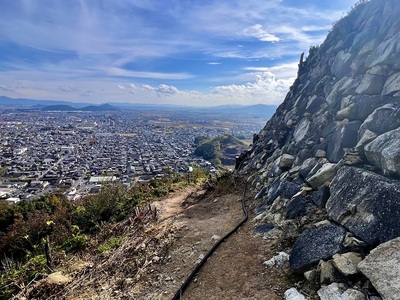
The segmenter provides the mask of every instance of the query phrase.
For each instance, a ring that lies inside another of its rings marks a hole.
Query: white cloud
[[[244,30],[245,35],[251,36],[256,38],[264,42],[279,42],[280,40],[281,39],[274,35],[269,33],[262,28],[262,25],[258,24],[256,24],[248,29]]]
[[[216,62],[209,62],[206,64],[211,65],[219,65],[222,63]]]

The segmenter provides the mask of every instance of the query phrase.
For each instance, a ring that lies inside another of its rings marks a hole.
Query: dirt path
[[[166,258],[156,268],[149,270],[148,279],[137,295],[137,299],[171,299],[183,282],[192,271],[198,261],[203,257],[216,241],[230,231],[243,217],[239,194],[230,194],[219,197],[215,196],[208,196],[186,207],[188,201],[184,202],[186,195],[177,195],[155,204],[160,212],[160,225],[172,226],[174,234],[174,241]],[[181,299],[282,299],[285,288],[283,277],[283,270],[276,267],[266,268],[262,263],[275,255],[276,249],[274,245],[253,234],[252,225],[252,215],[250,215],[249,221],[214,253],[185,292]]]

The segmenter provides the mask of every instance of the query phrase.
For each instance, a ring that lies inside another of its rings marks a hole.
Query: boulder
[[[338,271],[345,276],[353,275],[358,273],[359,272],[357,267],[358,263],[362,260],[360,254],[355,252],[347,252],[349,253],[339,254],[335,254],[333,257],[333,264]]]
[[[351,61],[352,54],[347,52],[341,51],[337,54],[337,55],[333,62],[331,69],[332,74],[333,74],[338,77],[342,77],[350,73],[350,69]]]
[[[311,193],[310,197],[311,201],[321,208],[324,208],[327,201],[329,199],[330,193],[329,187],[325,186],[322,186],[315,191]]]
[[[365,74],[359,86],[357,87],[356,92],[358,94],[366,94],[368,95],[381,94],[383,86],[384,86],[386,79],[386,77],[378,75],[370,74]]]
[[[299,196],[294,196],[288,203],[286,207],[286,216],[285,214],[286,219],[293,219],[298,218],[307,214],[308,208],[309,208],[311,204],[307,199],[307,198],[301,195],[297,195]]]
[[[344,150],[346,148],[352,148],[357,145],[358,137],[358,131],[361,125],[361,121],[352,121],[346,124],[339,125],[330,139],[327,150],[327,157],[329,161],[335,163],[342,159],[345,153]]]
[[[398,50],[400,47],[400,33],[393,37],[383,42],[371,53],[366,62],[366,67],[371,68],[377,65],[392,65],[396,62]]]
[[[343,250],[343,243],[346,231],[343,227],[334,224],[330,224],[324,226],[304,231],[299,237],[293,246],[289,261],[290,265],[293,269],[302,269],[306,267],[319,262],[319,261],[331,258],[334,254],[339,253]]]
[[[331,261],[325,261],[321,260],[318,266],[317,271],[318,271],[320,276],[319,281],[321,285],[326,284],[328,284],[333,282],[336,280],[335,269]]]
[[[392,74],[386,81],[383,88],[382,93],[382,95],[390,95],[400,91],[400,72],[398,73]]]
[[[305,160],[300,167],[299,174],[300,177],[302,178],[306,178],[309,174],[310,172],[315,166],[318,162],[319,161],[318,158],[313,157]]]
[[[374,245],[385,242],[396,237],[400,236],[400,205],[400,185],[399,181],[391,180],[385,177],[369,171],[353,167],[345,166],[340,168],[335,177],[331,183],[330,190],[331,195],[326,204],[326,209],[329,216],[335,221],[341,224],[356,236],[370,245]]]
[[[279,166],[282,170],[286,170],[290,169],[295,159],[295,157],[291,155],[288,154],[284,154],[280,157]]]
[[[291,181],[284,177],[284,176],[280,176],[282,177],[276,179],[269,189],[268,191],[267,198],[267,202],[268,204],[272,204],[279,195],[282,199],[283,198],[289,199],[299,192],[303,185],[303,183],[297,180],[295,180]]]
[[[311,176],[306,178],[306,180],[312,187],[316,189],[320,187],[326,183],[329,183],[334,177],[336,173],[336,164],[330,163],[326,163],[321,166],[321,167],[316,173]]]
[[[344,286],[337,283],[333,283],[331,284],[326,286],[322,286],[321,289],[318,290],[317,293],[320,298],[320,300],[344,300],[341,296],[345,289]]]
[[[367,257],[357,265],[364,275],[369,278],[372,284],[383,298],[384,299],[400,299],[400,238],[396,238],[378,246],[377,248],[373,249]]]
[[[400,127],[400,119],[396,112],[396,106],[392,104],[388,104],[376,109],[372,114],[368,116],[361,126],[359,132],[359,136],[362,137],[367,129],[368,130],[378,135],[382,134]]]
[[[400,176],[400,128],[390,131],[379,136],[369,143],[364,147],[364,152],[367,159],[369,163],[373,165],[378,167],[384,175],[389,175]]]

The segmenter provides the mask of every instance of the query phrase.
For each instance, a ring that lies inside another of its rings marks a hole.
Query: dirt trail
[[[172,226],[174,233],[174,241],[166,258],[157,266],[150,270],[146,284],[137,290],[137,299],[171,299],[183,282],[192,271],[196,264],[208,251],[216,241],[230,231],[243,217],[240,200],[241,196],[237,194],[230,194],[222,196],[208,196],[189,205],[191,198],[185,202],[185,195],[180,194],[169,198],[155,204],[160,212],[160,225]],[[220,246],[207,262],[185,292],[181,299],[282,299],[285,288],[283,277],[283,270],[276,267],[266,268],[262,263],[276,254],[276,247],[252,233],[252,214],[250,214],[249,221],[235,234]],[[192,189],[191,193],[195,193]]]

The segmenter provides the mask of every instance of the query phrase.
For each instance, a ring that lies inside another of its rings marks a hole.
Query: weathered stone
[[[341,284],[336,283],[332,283],[332,284],[326,286],[322,286],[321,289],[319,289],[317,293],[320,298],[320,300],[346,300],[342,298],[342,293],[343,293],[345,289],[343,285]]]
[[[276,179],[269,189],[267,197],[268,204],[272,204],[277,197],[279,196],[283,198],[289,199],[294,196],[297,192],[299,192],[301,188],[304,185],[300,182],[295,180],[291,181],[282,176],[281,177]]]
[[[338,271],[345,276],[353,275],[358,273],[358,269],[357,267],[358,263],[362,260],[360,254],[353,252],[347,252],[349,253],[339,254],[335,254],[333,257],[333,264]]]
[[[400,203],[398,200],[400,197],[400,183],[369,171],[353,167],[343,166],[337,173],[331,184],[330,189],[331,195],[326,204],[326,209],[328,214],[331,218],[345,227],[356,236],[372,246],[400,236],[400,224],[398,220],[400,217]]]
[[[286,207],[286,213],[285,218],[288,219],[293,219],[298,218],[307,214],[308,208],[310,207],[310,203],[307,199],[307,198],[301,195],[297,196],[294,196],[288,203]]]
[[[323,186],[319,188],[318,189],[318,190],[313,192],[310,197],[311,201],[315,203],[318,207],[322,208],[326,206],[325,205],[330,195],[330,191],[328,187],[327,186]]]
[[[393,94],[399,91],[400,91],[400,72],[398,73],[392,74],[386,81],[383,88],[382,93],[382,95],[388,95]]]
[[[315,282],[316,276],[317,275],[317,271],[314,269],[304,272],[304,277],[307,281],[312,283]]]
[[[336,173],[336,164],[328,163],[327,163],[323,165],[322,166],[315,174],[311,176],[306,178],[306,180],[312,187],[316,189],[320,187],[326,183],[329,183],[334,177]]]
[[[385,83],[386,79],[386,77],[378,75],[369,74],[365,74],[359,86],[357,87],[356,92],[358,94],[366,94],[371,95],[376,94],[380,94]]]
[[[373,132],[378,135],[382,134],[400,127],[400,117],[396,113],[396,106],[392,104],[387,104],[377,109],[370,115],[368,117],[360,127],[359,136],[361,137],[367,129]]]
[[[296,288],[290,288],[289,290],[285,291],[284,295],[285,299],[286,300],[306,300],[307,298],[299,292],[298,292]]]
[[[332,65],[331,70],[332,74],[336,76],[341,77],[350,73],[350,67],[352,54],[342,51],[340,51],[337,55]]]
[[[326,151],[320,149],[316,151],[315,157],[318,158],[325,158],[326,156]]]
[[[383,42],[371,53],[366,62],[366,67],[371,68],[379,64],[382,65],[393,65],[396,61],[398,50],[400,47],[400,38],[398,33],[397,35]]]
[[[390,131],[379,136],[365,146],[364,149],[365,156],[367,157],[369,163],[373,165],[378,167],[384,175],[391,175],[400,176],[400,128]]]
[[[339,120],[349,119],[350,120],[364,120],[377,108],[378,108],[383,99],[381,96],[373,95],[356,95],[352,96],[349,96],[342,99],[341,104],[341,110],[336,113],[336,118]]]
[[[262,199],[267,192],[268,190],[268,189],[266,186],[264,187],[258,192],[254,198],[256,200]]]
[[[400,299],[400,238],[396,238],[378,246],[377,248],[373,249],[367,257],[357,265],[364,275],[368,277],[373,285],[382,297],[384,299]]]
[[[274,230],[274,225],[270,223],[266,223],[268,224],[257,225],[254,230],[256,234],[260,234],[261,235],[266,233],[272,230],[273,228]]]
[[[304,231],[297,240],[294,245],[290,257],[290,266],[294,269],[301,269],[316,263],[321,260],[330,258],[335,254],[341,252],[343,248],[342,244],[345,236],[345,229],[337,225],[332,224],[324,226]]]
[[[297,125],[295,130],[293,134],[294,141],[297,143],[303,140],[309,130],[311,122],[307,119],[309,118],[303,118]]]
[[[364,293],[358,290],[354,289],[349,289],[345,291],[341,296],[343,300],[365,300],[366,298]],[[373,300],[371,297],[370,300]]]
[[[338,126],[335,132],[332,136],[329,142],[327,150],[327,157],[329,161],[335,163],[342,159],[345,152],[344,151],[345,148],[351,148],[357,145],[358,131],[361,125],[361,121],[352,121],[348,123]]]
[[[315,166],[318,162],[318,158],[307,158],[302,164],[300,168],[299,175],[302,178],[306,178],[309,174],[310,172]]]
[[[359,153],[364,153],[364,146],[373,140],[377,137],[377,134],[367,129],[365,130],[364,130],[361,137],[360,137],[358,142],[356,146],[355,145],[355,150]]]
[[[319,263],[317,270],[318,273],[319,271],[320,276],[319,281],[321,285],[325,284],[329,284],[333,282],[335,282],[336,278],[335,273],[335,269],[331,261],[325,261],[321,260]]]
[[[279,167],[284,170],[290,169],[292,165],[295,158],[294,156],[287,154],[283,154],[280,159],[279,163]]]
[[[62,276],[62,272],[55,272],[51,274],[46,278],[46,280],[47,282],[55,284],[60,285],[70,282],[71,280],[70,278],[63,275]]]

